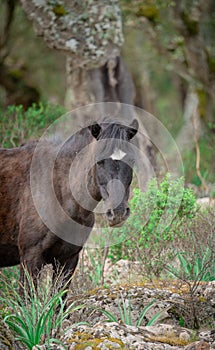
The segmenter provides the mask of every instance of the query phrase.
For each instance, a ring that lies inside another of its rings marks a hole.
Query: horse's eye
[[[104,164],[104,160],[101,160],[96,163],[99,165],[103,165]]]

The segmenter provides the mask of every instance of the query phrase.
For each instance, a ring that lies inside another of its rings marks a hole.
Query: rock
[[[104,275],[105,277],[105,283],[112,284],[117,284],[124,281],[125,283],[128,281],[128,277],[132,279],[132,281],[139,280],[141,274],[143,269],[143,265],[139,262],[135,261],[131,261],[123,259],[121,259],[115,263],[112,262],[111,259],[107,259],[105,263]]]
[[[17,350],[17,346],[16,346],[13,335],[10,332],[10,331],[6,326],[1,318],[0,319],[0,349],[3,350]]]
[[[215,305],[215,281],[211,281],[210,283],[206,284],[204,289],[203,290],[202,294],[205,298],[210,300],[210,302],[214,307]]]
[[[189,341],[190,340],[190,336],[189,332],[188,332],[185,330],[183,330],[179,335],[179,339],[186,341]]]
[[[204,198],[199,198],[197,199],[197,203],[200,207],[205,208],[210,207],[214,207],[215,205],[215,200],[211,198],[207,197],[202,197]]]
[[[202,341],[206,341],[207,342],[211,345],[214,350],[215,348],[215,329],[211,329],[213,330],[203,331],[199,333],[199,337]]]
[[[98,345],[98,349],[99,348],[102,350],[116,349],[120,349],[121,348],[120,344],[117,343],[109,340],[105,340],[105,341],[100,344],[102,345]]]
[[[181,349],[194,350],[207,350],[214,345],[214,335],[213,331],[200,333],[198,341],[189,344],[195,334],[192,330],[184,327],[180,327],[177,316],[174,319],[175,306],[180,305],[186,311],[191,309],[186,309],[186,290],[177,290],[169,285],[168,288],[163,285],[157,287],[148,285],[135,285],[129,286],[125,285],[111,286],[109,289],[101,288],[83,295],[83,299],[77,298],[77,304],[86,303],[87,307],[72,314],[70,321],[72,325],[61,340],[66,344],[74,345],[70,349],[75,349],[75,345],[80,344],[84,345],[82,335],[87,338],[87,342],[86,346],[92,346],[93,342],[97,342],[96,348],[103,349],[108,348],[108,341],[113,342],[112,346],[113,350],[115,342],[119,349],[132,350],[177,350]],[[214,282],[199,284],[197,292],[197,300],[207,317],[208,323],[210,315],[214,315],[214,304],[211,302],[214,296]],[[120,321],[119,308],[119,303],[124,299],[124,305],[130,306],[132,319],[132,326],[125,325]],[[164,323],[158,323],[151,326],[146,325],[153,315],[161,311],[166,311],[168,318]],[[137,320],[143,307],[149,304],[152,300],[156,300],[151,309],[146,314],[142,324],[139,328],[135,326]],[[104,322],[106,316],[94,309],[93,313],[91,307],[96,307],[106,310],[113,314],[120,322]],[[84,325],[74,325],[73,316],[75,316],[76,322],[85,321],[89,322],[90,326]],[[180,315],[180,308],[176,314]],[[211,325],[214,321],[210,318]]]
[[[192,332],[183,328],[183,332],[186,333],[186,339],[181,339],[177,335],[182,333],[179,328],[174,326],[161,324],[161,325],[143,327],[138,327],[128,326],[124,324],[119,324],[114,322],[112,323],[99,323],[91,327],[87,325],[72,325],[70,330],[68,330],[63,340],[65,344],[68,342],[74,346],[69,349],[75,349],[75,345],[81,344],[83,349],[86,342],[86,346],[96,345],[96,347],[102,350],[113,349],[123,349],[134,350],[138,349],[161,350],[175,350],[183,348],[185,344],[187,344],[188,336]]]
[[[156,336],[164,336],[168,337],[175,336],[177,332],[177,330],[174,326],[167,324],[157,324],[159,325],[151,326],[147,326],[143,328],[145,329]]]
[[[191,344],[190,344],[183,349],[187,350],[209,350],[211,349],[209,344],[207,342],[203,341],[198,341],[196,342],[195,342]]]

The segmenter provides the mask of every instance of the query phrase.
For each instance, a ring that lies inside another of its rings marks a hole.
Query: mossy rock
[[[101,338],[96,338],[91,335],[91,334],[84,332],[75,332],[72,338],[71,338],[67,341],[70,343],[76,342],[77,343],[74,348],[76,350],[84,350],[87,346],[91,346],[93,350],[98,350],[100,349],[99,345],[106,340],[109,342],[110,342],[110,344],[106,344],[106,347],[112,349],[116,349],[116,347],[112,346],[111,343],[115,343],[119,345],[118,349],[126,349],[124,343],[120,340],[116,338],[108,337],[105,336]],[[78,341],[77,339],[78,337]]]
[[[158,342],[171,345],[172,346],[184,346],[189,344],[191,342],[178,338],[180,337],[172,336],[174,337],[160,336],[153,336],[155,337],[150,337],[150,340],[153,342]]]
[[[59,4],[55,6],[54,5],[53,10],[54,14],[59,17],[63,16],[67,14],[68,14],[68,10],[67,12],[64,7],[61,5]]]
[[[139,17],[145,17],[151,21],[156,21],[158,19],[159,13],[158,8],[156,6],[152,6],[147,5],[139,7],[136,13],[136,16]]]

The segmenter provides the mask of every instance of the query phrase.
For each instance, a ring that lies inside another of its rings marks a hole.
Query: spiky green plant
[[[207,282],[215,280],[215,267],[214,252],[208,247],[206,247],[202,254],[196,254],[191,258],[187,252],[178,252],[176,256],[179,263],[179,267],[169,266],[169,271],[173,276],[182,277],[190,281],[200,281]]]
[[[121,296],[121,301],[118,297],[117,305],[118,304],[119,317],[108,311],[103,309],[96,309],[99,311],[104,314],[107,318],[108,319],[104,321],[113,322],[121,322],[124,324],[131,326],[135,325],[137,327],[141,326],[144,319],[148,311],[156,304],[156,300],[153,300],[146,305],[142,310],[139,315],[138,318],[135,323],[133,322],[132,315],[132,311],[130,302],[130,298],[129,296],[126,303],[126,301],[122,295]],[[150,320],[148,321],[147,326],[150,326],[154,324],[159,319],[164,318],[164,312],[165,312],[170,308],[163,310],[162,310],[154,314]]]
[[[67,318],[70,313],[83,307],[83,305],[76,305],[73,303],[68,306],[66,306],[67,301],[65,297],[68,290],[66,289],[61,289],[56,292],[56,284],[53,286],[52,282],[45,283],[36,288],[34,283],[31,277],[27,271],[25,271],[25,278],[26,282],[23,288],[23,296],[11,285],[10,280],[6,280],[1,276],[1,283],[3,287],[3,291],[0,296],[0,302],[6,307],[4,321],[13,333],[15,337],[15,339],[23,344],[30,350],[37,345],[45,345],[46,349],[50,349],[51,344],[56,343],[64,346],[62,342],[53,335],[59,334],[63,321]]]

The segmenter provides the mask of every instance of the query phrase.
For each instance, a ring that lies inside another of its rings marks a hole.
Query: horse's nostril
[[[130,208],[128,206],[125,211],[125,217],[128,217],[130,214]]]
[[[113,210],[109,209],[108,209],[106,213],[106,215],[109,220],[113,220],[114,216]]]

